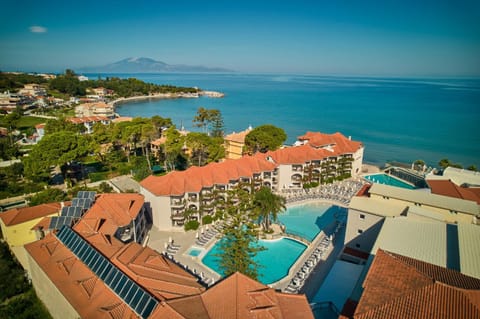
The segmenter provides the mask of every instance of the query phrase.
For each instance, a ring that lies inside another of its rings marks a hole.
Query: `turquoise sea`
[[[420,158],[430,165],[436,165],[440,159],[445,158],[465,166],[473,165],[480,166],[480,79],[431,79],[340,77],[309,75],[244,74],[238,73],[220,74],[216,73],[188,74],[104,74],[100,76],[135,77],[148,82],[184,86],[196,86],[202,89],[225,92],[226,96],[220,99],[210,98],[166,100],[156,100],[122,105],[116,109],[120,115],[149,117],[155,115],[171,118],[178,127],[182,125],[189,130],[195,130],[191,122],[199,106],[220,109],[223,115],[227,133],[243,130],[250,125],[255,126],[268,123],[284,128],[288,136],[287,143],[293,143],[297,137],[309,130],[333,133],[337,131],[364,143],[365,147],[364,161],[381,165],[388,161],[411,162]],[[98,74],[86,74],[94,80]]]

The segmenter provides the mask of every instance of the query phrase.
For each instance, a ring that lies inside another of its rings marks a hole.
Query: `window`
[[[360,219],[364,220],[365,218],[365,214],[360,214],[359,217]]]
[[[356,248],[360,248],[360,244],[356,243],[358,244],[355,244]]]
[[[357,230],[357,234],[362,234],[363,232],[363,230],[359,229]]]

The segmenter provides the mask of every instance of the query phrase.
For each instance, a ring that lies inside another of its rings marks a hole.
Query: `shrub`
[[[197,230],[200,224],[199,222],[195,220],[191,220],[191,221],[186,222],[184,226],[185,231],[192,230]]]
[[[206,215],[202,217],[202,223],[203,225],[210,224],[212,223],[213,219],[213,217],[209,215]]]
[[[104,180],[108,179],[108,176],[109,172],[97,172],[93,173],[89,173],[88,175],[90,180],[90,182],[95,182]]]

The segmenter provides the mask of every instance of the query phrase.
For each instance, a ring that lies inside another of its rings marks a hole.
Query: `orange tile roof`
[[[95,227],[108,227],[108,225],[114,225],[116,228],[130,224],[139,214],[144,204],[144,196],[139,194],[116,193],[102,194],[96,198],[95,202],[82,219],[104,220],[103,225],[98,225]],[[98,228],[94,231],[99,231],[106,234],[112,234],[108,231],[100,231]]]
[[[464,275],[458,272],[411,258],[381,250],[379,249],[364,282],[364,290],[355,312],[354,318],[358,319],[375,318],[480,318],[480,280],[475,278]]]
[[[36,224],[30,229],[32,230],[45,229],[45,230],[49,229],[50,221],[51,221],[51,217],[44,217]]]
[[[97,122],[106,121],[110,120],[106,117],[102,116],[90,116],[86,117],[77,117],[69,118],[68,121],[75,124],[81,124],[89,122]]]
[[[475,201],[480,205],[480,188],[466,188],[458,186],[450,180],[427,180],[427,182],[430,187],[433,194],[441,195],[451,197],[468,200]]]
[[[317,148],[326,146],[330,145],[334,145],[335,151],[340,154],[343,153],[352,153],[361,147],[362,147],[362,143],[357,141],[353,141],[346,137],[342,134],[338,132],[332,134],[328,134],[317,132],[308,132],[304,135],[297,138],[301,141],[305,141],[313,147]]]
[[[166,137],[163,136],[151,142],[151,144],[158,146],[164,144],[165,144],[166,140]]]
[[[154,176],[152,175],[141,181],[140,185],[154,194],[158,196],[177,195],[181,195],[187,192],[198,192],[204,187],[210,187],[216,184],[226,184],[232,180],[237,180],[241,177],[252,177],[254,173],[259,173],[265,171],[270,171],[274,169],[276,165],[259,156],[246,156],[236,160],[229,160],[219,163],[211,163],[202,167],[192,167],[185,171],[175,171],[163,176]]]
[[[166,303],[173,308],[185,318],[215,319],[230,318],[279,318],[277,319],[286,318],[313,318],[313,314],[305,296],[280,293],[238,272],[226,278],[204,292],[200,295],[170,300]]]
[[[82,318],[137,318],[137,316],[118,296],[109,289],[103,281],[98,279],[92,271],[84,264],[67,248],[61,243],[52,234],[48,234],[43,240],[37,241],[24,246],[27,251],[52,282],[63,295]]]
[[[189,273],[169,259],[148,247],[143,247],[136,243],[132,243],[125,246],[116,254],[111,259],[112,263],[114,264],[126,274],[147,290],[158,299],[162,301],[180,297],[199,294],[206,289],[197,282],[197,278]]]
[[[43,204],[35,206],[22,208],[14,208],[0,214],[0,217],[6,226],[10,226],[19,224],[39,218],[47,216],[59,212],[61,208],[61,203],[50,203],[48,204]]]

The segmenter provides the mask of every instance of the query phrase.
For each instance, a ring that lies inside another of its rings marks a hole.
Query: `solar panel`
[[[72,217],[58,216],[52,216],[50,220],[49,229],[59,229],[63,226],[65,225],[70,226],[73,222],[74,219]]]
[[[134,281],[127,276],[114,265],[68,226],[63,226],[57,234],[57,238],[67,247],[85,264],[118,296],[134,311],[143,318],[148,318],[154,309],[158,304],[157,300]]]
[[[79,198],[87,198],[91,200],[92,201],[94,201],[96,193],[97,192],[91,191],[79,191],[76,197]]]
[[[83,214],[83,210],[81,207],[69,206],[65,206],[67,207],[63,207],[61,211],[61,216],[77,218],[80,218]]]
[[[73,197],[71,206],[74,207],[80,207],[84,209],[88,209],[92,206],[93,202],[91,199],[87,198],[74,198]]]

